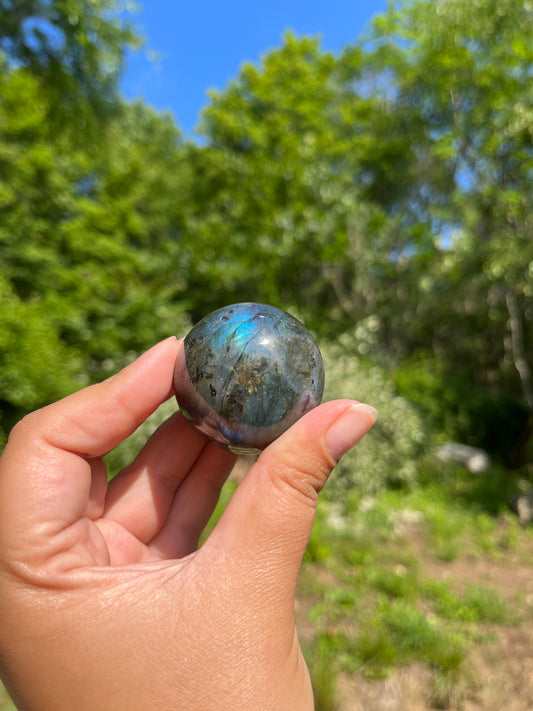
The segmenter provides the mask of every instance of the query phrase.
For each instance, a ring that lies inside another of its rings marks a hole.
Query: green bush
[[[0,312],[0,450],[10,429],[23,414],[49,401],[58,399],[87,382],[79,352],[62,343],[45,304],[37,300],[24,302],[17,297],[6,280],[0,274],[0,301],[2,305]]]
[[[402,362],[394,371],[394,383],[399,393],[419,408],[422,415],[441,441],[457,441],[486,449],[492,456],[504,461],[508,460],[526,426],[528,414],[524,406],[514,398],[504,393],[493,392],[486,386],[476,385],[473,366],[450,369],[449,365],[429,353],[420,353]]]
[[[378,409],[379,419],[369,435],[351,452],[341,460],[331,485],[337,489],[346,490],[355,485],[365,492],[374,492],[384,487],[412,485],[417,481],[417,461],[430,445],[430,431],[426,422],[416,407],[397,393],[393,380],[382,367],[360,356],[358,349],[359,343],[355,333],[346,333],[333,343],[320,344],[326,366],[326,385],[324,399],[351,398],[371,404]]]

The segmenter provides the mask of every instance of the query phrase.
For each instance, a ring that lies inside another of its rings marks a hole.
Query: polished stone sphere
[[[210,314],[197,323],[185,338],[183,352],[177,360],[174,379],[176,396],[182,412],[202,434],[238,453],[252,453],[262,450],[302,416],[321,402],[324,384],[324,365],[318,346],[309,332],[296,318],[277,308],[254,303],[239,303],[220,309]]]

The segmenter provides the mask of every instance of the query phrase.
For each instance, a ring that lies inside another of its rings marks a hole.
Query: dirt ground
[[[498,633],[498,640],[474,651],[471,656],[471,683],[464,691],[464,698],[448,707],[465,711],[531,711],[533,707],[533,633],[532,629],[514,628]],[[339,711],[433,711],[432,700],[432,681],[430,671],[419,664],[397,670],[384,680],[370,682],[360,677],[341,676],[338,681]]]
[[[439,562],[425,555],[419,541],[412,540],[414,547],[418,548],[425,572],[436,579],[453,579],[457,584],[476,583],[495,588],[511,604],[521,601],[522,622],[516,627],[496,627],[486,629],[494,640],[471,650],[467,672],[468,678],[460,698],[445,707],[457,711],[533,711],[533,567],[520,564],[515,555],[501,563],[466,555],[450,563]],[[358,675],[351,677],[342,674],[338,681],[339,711],[432,711],[432,676],[429,670],[420,664],[394,671],[387,679],[380,681],[368,681]],[[529,537],[525,544],[532,550],[520,552],[530,559],[533,552],[533,542]]]

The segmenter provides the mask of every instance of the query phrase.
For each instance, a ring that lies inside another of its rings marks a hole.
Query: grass
[[[305,650],[314,678],[317,711],[335,708],[334,674],[360,674],[369,679],[384,679],[395,667],[421,663],[431,670],[433,707],[448,708],[458,703],[472,680],[467,657],[473,647],[488,641],[498,626],[519,625],[521,605],[518,594],[511,602],[484,581],[469,583],[449,576],[436,579],[430,569],[467,557],[496,564],[514,558],[524,564],[533,565],[531,558],[525,561],[519,543],[525,537],[532,539],[531,531],[521,530],[514,516],[507,512],[505,498],[497,508],[494,481],[485,487],[490,495],[486,500],[479,481],[458,469],[437,483],[429,481],[411,490],[385,490],[369,500],[354,492],[346,496],[340,508],[333,491],[322,498],[300,578],[299,597],[307,602],[307,616],[314,626],[314,638],[306,640]]]
[[[15,706],[11,700],[10,700],[9,696],[0,682],[0,711],[17,711]]]

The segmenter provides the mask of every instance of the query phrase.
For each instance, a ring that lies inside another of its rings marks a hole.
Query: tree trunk
[[[506,292],[506,302],[509,319],[513,361],[521,381],[524,397],[530,413],[528,422],[511,456],[510,465],[513,469],[522,465],[526,449],[533,434],[533,380],[532,373],[526,358],[521,310],[515,292],[509,288]]]

